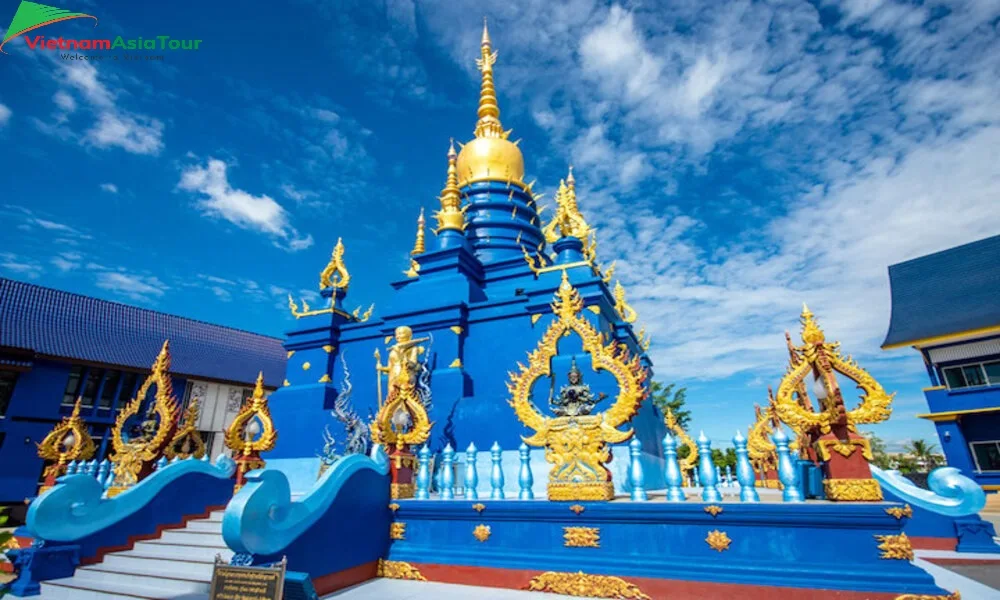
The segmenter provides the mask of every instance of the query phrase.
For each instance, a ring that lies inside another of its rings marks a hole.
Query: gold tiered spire
[[[411,256],[417,256],[425,253],[425,231],[424,233],[425,223],[424,210],[422,207],[417,222],[417,231],[414,246],[410,253]],[[419,263],[411,257],[410,262],[410,268],[404,272],[409,278],[417,277],[419,273],[420,267]]]
[[[438,225],[435,234],[445,230],[456,230],[460,232],[465,230],[464,211],[459,207],[461,203],[456,164],[458,156],[455,151],[453,139],[448,152],[448,166],[446,183],[439,198],[441,209],[433,215]]]
[[[542,229],[548,243],[553,243],[562,237],[575,237],[588,244],[591,230],[585,219],[580,212],[576,197],[575,186],[575,178],[573,177],[572,166],[570,166],[567,178],[561,181],[555,197],[556,211],[551,221]]]
[[[493,77],[493,66],[496,62],[497,52],[493,50],[485,18],[481,45],[481,54],[476,63],[482,77],[479,102],[477,114],[478,118],[474,132],[475,138],[463,147],[458,156],[457,164],[460,187],[476,181],[490,180],[522,183],[524,172],[523,156],[515,143],[508,141],[510,131],[504,131],[499,118],[500,114]]]

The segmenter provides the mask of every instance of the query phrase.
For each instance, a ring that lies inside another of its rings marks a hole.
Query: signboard
[[[281,562],[269,567],[250,567],[229,565],[217,555],[209,594],[209,600],[282,600],[283,587],[287,562],[284,557]]]

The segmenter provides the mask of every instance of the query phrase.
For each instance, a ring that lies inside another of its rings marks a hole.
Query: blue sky
[[[63,61],[53,52],[28,51],[22,39],[9,42],[0,58],[0,151],[5,193],[0,205],[0,275],[279,336],[291,325],[285,295],[315,296],[315,280],[338,236],[343,236],[354,277],[348,304],[384,303],[407,260],[419,207],[433,208],[443,182],[448,138],[471,138],[478,84],[474,67],[482,16],[488,16],[499,57],[496,76],[503,121],[522,141],[528,175],[548,197],[569,163],[575,164],[580,204],[599,234],[601,260],[617,260],[618,271],[652,338],[657,378],[687,385],[696,425],[718,441],[745,427],[785,367],[784,330],[796,332],[802,302],[808,303],[828,333],[897,394],[894,419],[874,429],[886,439],[934,438],[932,426],[912,416],[926,408],[920,389],[928,384],[921,362],[913,350],[879,351],[890,313],[886,265],[1000,232],[996,148],[1000,146],[1000,57],[997,2],[669,2],[413,2],[409,0],[141,3],[49,0],[100,19],[62,22],[36,31],[49,37],[170,37],[204,40],[199,51],[166,53],[163,62]],[[18,3],[1,0],[0,15],[6,25]]]

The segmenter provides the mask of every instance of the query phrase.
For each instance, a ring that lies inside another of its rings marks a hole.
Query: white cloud
[[[40,277],[44,270],[38,263],[31,259],[26,257],[22,257],[12,253],[4,252],[0,252],[0,272],[5,271],[16,276],[34,279]]]
[[[118,194],[118,188],[115,184],[111,183],[104,183],[100,185],[100,189],[103,191],[114,194]]]
[[[277,246],[293,251],[308,248],[314,242],[311,235],[302,236],[290,223],[289,214],[282,206],[268,195],[255,196],[245,191],[233,188],[228,180],[226,163],[217,159],[209,158],[204,166],[192,165],[184,168],[178,185],[179,189],[201,195],[196,204],[206,215],[222,218],[242,228],[266,233],[273,238]]]
[[[67,272],[76,269],[81,265],[82,255],[76,252],[64,252],[50,259],[50,263],[58,268],[62,272]]]
[[[66,113],[73,113],[76,109],[76,102],[73,97],[64,91],[61,90],[56,92],[53,97],[53,101],[57,106],[60,109]]]
[[[135,301],[150,302],[162,297],[169,288],[156,277],[131,274],[118,271],[106,271],[97,273],[96,286],[123,296]]]
[[[4,104],[0,103],[0,127],[4,127],[9,123],[12,113],[12,111]]]

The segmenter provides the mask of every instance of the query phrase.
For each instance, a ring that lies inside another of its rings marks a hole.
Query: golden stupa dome
[[[482,74],[481,91],[474,139],[464,145],[458,155],[457,162],[458,177],[460,186],[477,181],[489,180],[522,183],[524,174],[524,162],[522,154],[516,143],[507,140],[511,131],[504,131],[499,118],[499,112],[493,80],[493,65],[496,61],[497,53],[493,52],[487,28],[484,22],[481,49],[481,56],[477,61],[477,65]]]

